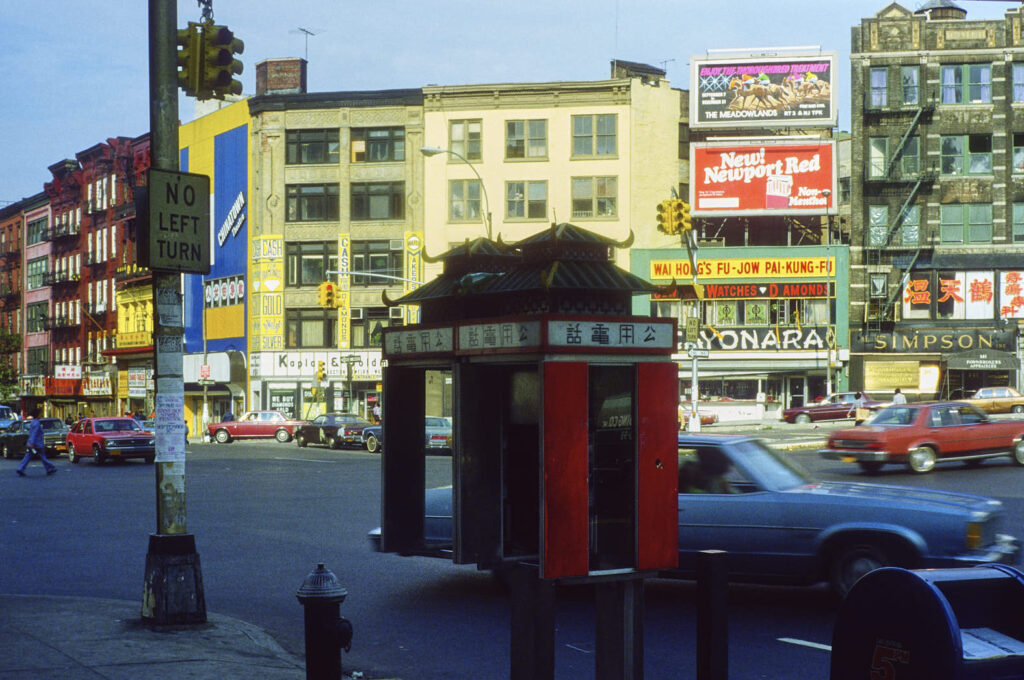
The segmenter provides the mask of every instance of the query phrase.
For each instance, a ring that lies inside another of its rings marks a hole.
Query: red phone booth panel
[[[543,577],[547,579],[586,575],[589,569],[588,482],[588,364],[579,362],[544,362],[543,367],[543,542],[542,563]]]
[[[672,568],[678,567],[678,450],[677,427],[678,371],[675,363],[660,362],[638,364],[637,412],[638,416],[638,487],[637,568],[641,570]]]

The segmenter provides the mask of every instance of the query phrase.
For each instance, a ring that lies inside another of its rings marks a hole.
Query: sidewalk
[[[207,623],[191,626],[150,627],[141,623],[139,602],[90,598],[0,595],[0,677],[24,680],[113,680],[143,678],[150,680],[249,680],[256,678],[275,680],[304,680],[305,674],[304,660],[288,653],[267,634],[255,626],[230,617],[210,613]]]

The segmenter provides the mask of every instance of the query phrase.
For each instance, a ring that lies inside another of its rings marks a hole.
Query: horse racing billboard
[[[771,137],[753,141],[692,143],[690,157],[690,202],[692,215],[706,217],[744,215],[822,215],[835,212],[837,196],[834,141],[829,139],[783,140]]]
[[[837,123],[836,52],[827,52],[812,56],[778,56],[736,59],[691,58],[690,126],[694,128],[789,127],[825,126],[834,127]]]

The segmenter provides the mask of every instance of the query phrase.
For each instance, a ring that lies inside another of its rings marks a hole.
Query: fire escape
[[[874,101],[871,91],[866,96],[864,111],[865,136],[872,137],[884,130],[890,130],[905,123],[902,136],[882,162],[869,156],[864,166],[865,195],[894,198],[899,201],[899,207],[884,226],[867,224],[864,231],[865,263],[869,266],[888,265],[899,276],[894,286],[888,279],[885,287],[877,288],[869,283],[864,323],[867,331],[874,332],[890,327],[896,319],[895,310],[912,269],[924,252],[932,247],[919,216],[916,232],[906,228],[904,222],[917,197],[934,183],[938,175],[937,169],[924,163],[923,135],[915,136],[921,124],[930,120],[935,108],[935,100],[922,100],[923,104],[916,106],[899,103],[895,105]],[[905,154],[912,139],[917,156]]]

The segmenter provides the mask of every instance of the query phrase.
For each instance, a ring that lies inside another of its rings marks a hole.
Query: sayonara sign
[[[834,213],[837,199],[834,144],[833,140],[820,140],[780,143],[765,138],[761,143],[739,145],[734,143],[691,143],[690,180],[691,214],[702,216],[760,215],[820,215]]]
[[[837,92],[835,81],[837,55],[834,51],[810,56],[747,57],[740,59],[713,59],[691,58],[690,124],[692,128],[721,128],[789,126],[819,126],[832,127],[836,126]]]

